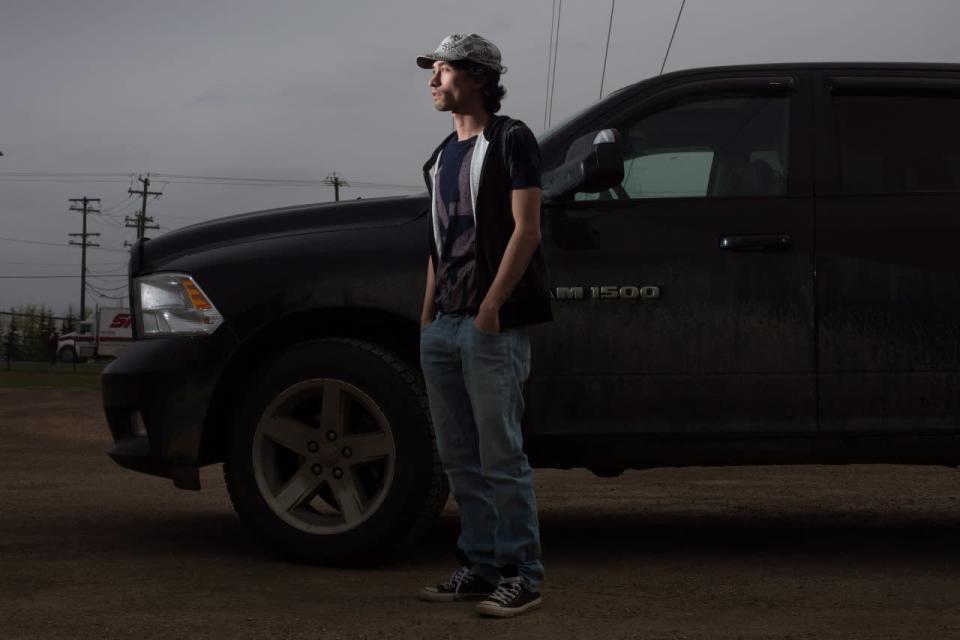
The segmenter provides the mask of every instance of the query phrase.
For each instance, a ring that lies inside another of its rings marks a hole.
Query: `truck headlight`
[[[144,336],[187,335],[206,335],[212,333],[222,322],[223,318],[190,275],[179,273],[156,273],[137,278],[134,289],[135,299],[134,303],[137,315],[138,324]]]

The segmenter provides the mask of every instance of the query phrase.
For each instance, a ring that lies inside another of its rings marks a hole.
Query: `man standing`
[[[499,49],[477,34],[446,36],[434,52],[417,58],[417,65],[431,71],[429,83],[435,109],[452,113],[455,130],[439,145],[423,168],[432,203],[425,294],[421,319],[421,360],[440,456],[460,510],[461,526],[456,552],[461,565],[446,582],[421,589],[420,597],[434,602],[480,598],[478,613],[508,618],[539,606],[543,570],[532,472],[522,446],[521,419],[525,407],[521,389],[530,372],[530,345],[526,326],[552,319],[544,261],[540,249],[540,201],[539,148],[529,128],[520,121],[496,115],[506,91],[499,83],[503,68]]]

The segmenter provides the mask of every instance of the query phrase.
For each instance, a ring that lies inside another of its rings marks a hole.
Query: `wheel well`
[[[238,391],[246,382],[250,373],[258,370],[263,363],[288,347],[307,340],[328,337],[344,337],[366,340],[394,352],[416,367],[419,362],[419,348],[418,327],[414,321],[394,313],[373,309],[331,309],[303,312],[289,315],[263,327],[243,342],[226,366],[214,392],[205,420],[199,459],[201,465],[223,461],[224,440],[232,423]]]

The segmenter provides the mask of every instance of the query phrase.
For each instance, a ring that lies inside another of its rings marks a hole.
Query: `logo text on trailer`
[[[128,313],[117,313],[114,317],[108,328],[127,328],[131,326],[132,322],[132,316]]]

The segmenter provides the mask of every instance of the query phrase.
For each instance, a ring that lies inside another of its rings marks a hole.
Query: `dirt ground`
[[[377,569],[347,570],[298,565],[276,559],[245,532],[231,510],[219,465],[202,470],[202,492],[177,491],[169,481],[123,470],[104,455],[111,443],[95,391],[0,389],[0,632],[1,638],[665,638],[960,638],[960,475],[955,469],[883,466],[824,467],[820,466],[633,471],[614,479],[599,479],[584,471],[537,471],[545,568],[544,608],[513,620],[478,619],[469,603],[434,604],[418,601],[416,591],[451,572],[458,521],[452,504],[428,538],[401,561]]]

